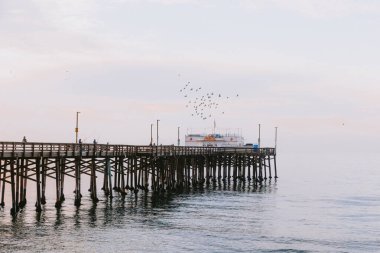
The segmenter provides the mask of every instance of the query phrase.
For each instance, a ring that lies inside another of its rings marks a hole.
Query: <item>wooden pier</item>
[[[141,146],[98,144],[0,142],[0,205],[4,207],[6,184],[10,184],[10,194],[12,201],[11,215],[15,216],[26,205],[27,187],[29,180],[36,182],[36,211],[41,213],[42,207],[46,202],[45,194],[47,186],[46,181],[48,177],[55,180],[55,207],[59,209],[65,198],[64,192],[66,176],[75,179],[75,205],[80,207],[82,195],[81,182],[86,179],[90,181],[90,191],[92,202],[98,202],[97,189],[101,187],[106,197],[111,198],[116,194],[124,196],[129,192],[136,193],[140,190],[158,193],[169,191],[181,192],[192,187],[200,187],[212,183],[225,183],[231,181],[252,182],[259,185],[266,179],[277,178],[276,153],[275,148],[267,148],[253,149],[252,147],[234,148],[196,147],[172,146]],[[103,184],[98,186],[98,176]]]

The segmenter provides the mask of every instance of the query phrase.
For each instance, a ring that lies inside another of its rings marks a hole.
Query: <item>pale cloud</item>
[[[200,4],[203,2],[199,0],[150,0],[148,1],[153,3],[170,4]]]
[[[133,3],[137,4],[146,3],[152,3],[168,5],[173,5],[192,4],[204,4],[208,1],[196,0],[112,0],[113,2],[120,3]]]
[[[242,0],[241,2],[245,8],[246,7],[258,10],[263,9],[278,8],[298,13],[305,16],[313,18],[329,18],[344,17],[352,15],[361,14],[380,14],[380,5],[379,1],[371,0],[269,0],[265,1],[257,0]]]
[[[90,33],[94,33],[94,30],[99,28],[103,25],[102,21],[96,18],[97,13],[102,7],[97,1],[83,0],[50,1],[46,0],[41,0],[35,2],[40,10],[43,19],[47,21],[49,26],[59,29],[61,32],[80,33],[83,35]]]

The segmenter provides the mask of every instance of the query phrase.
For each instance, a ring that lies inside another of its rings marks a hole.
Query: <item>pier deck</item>
[[[55,205],[59,209],[65,199],[64,192],[65,177],[75,178],[75,205],[80,206],[82,197],[81,190],[82,177],[86,176],[90,181],[90,192],[92,201],[97,203],[97,182],[101,177],[102,189],[107,197],[112,198],[114,194],[126,195],[128,191],[136,193],[140,190],[146,191],[151,190],[158,193],[169,191],[180,191],[194,187],[200,187],[211,182],[242,181],[252,181],[259,184],[268,178],[277,178],[276,153],[275,148],[229,147],[224,148],[208,147],[161,146],[144,146],[97,144],[48,143],[6,142],[0,142],[0,205],[4,206],[6,184],[10,185],[12,201],[11,215],[15,215],[26,205],[26,196],[27,180],[36,182],[36,209],[39,213],[46,202],[46,179],[50,178],[55,180],[56,185],[55,190],[56,194]]]

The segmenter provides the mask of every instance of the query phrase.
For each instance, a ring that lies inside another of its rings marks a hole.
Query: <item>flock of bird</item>
[[[225,96],[219,93],[213,92],[207,92],[201,87],[195,87],[190,84],[188,81],[187,84],[179,90],[179,93],[187,100],[186,107],[191,109],[191,117],[198,117],[204,120],[206,120],[215,116],[214,114],[217,113],[225,114],[224,109],[223,111],[222,106],[233,98],[229,96]],[[236,94],[235,98],[239,97],[239,94]]]

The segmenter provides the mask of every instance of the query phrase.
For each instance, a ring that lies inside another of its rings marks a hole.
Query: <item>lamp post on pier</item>
[[[277,149],[277,137],[278,127],[275,127],[275,152]]]
[[[151,133],[150,131],[151,138],[150,143],[151,147],[153,144],[153,123],[151,123],[150,127],[151,125],[151,131],[150,129]]]
[[[178,140],[178,146],[180,146],[180,127],[178,127],[178,137],[177,142]]]
[[[157,119],[157,143],[156,143],[158,147],[159,141],[159,121],[161,120]]]
[[[261,124],[259,124],[259,131],[258,144],[259,148],[261,148],[261,142],[260,144],[261,140]]]
[[[76,112],[76,125],[75,132],[76,136],[75,139],[75,143],[78,143],[78,139],[79,125],[79,116],[80,112]]]

